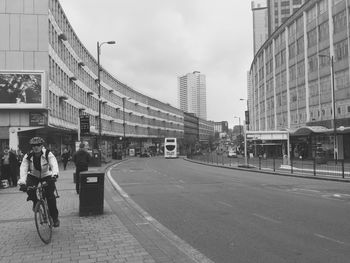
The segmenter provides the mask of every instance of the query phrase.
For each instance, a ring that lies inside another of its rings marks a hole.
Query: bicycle
[[[40,238],[45,244],[49,244],[51,241],[52,235],[53,221],[49,213],[48,205],[47,200],[45,196],[45,190],[49,184],[45,181],[40,181],[38,186],[29,186],[28,189],[31,189],[35,191],[38,197],[38,200],[34,208],[34,218],[37,231]],[[56,193],[56,198],[60,198],[58,194],[57,189],[55,189]]]

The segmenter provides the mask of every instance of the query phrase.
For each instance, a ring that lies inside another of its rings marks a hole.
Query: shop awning
[[[305,127],[301,127],[290,133],[293,136],[307,136],[313,133],[326,133],[332,130],[333,129],[329,129],[323,126],[303,126]]]

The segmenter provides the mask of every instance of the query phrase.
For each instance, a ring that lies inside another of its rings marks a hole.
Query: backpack
[[[26,160],[27,159],[29,162],[30,160],[34,154],[34,153],[32,150],[27,156]],[[50,152],[50,150],[46,149],[45,156],[46,161],[49,163],[48,158],[48,156]],[[51,168],[49,165],[49,169],[51,172]],[[30,170],[27,171],[30,172]]]
[[[27,159],[29,161],[31,159],[34,154],[34,153],[32,150],[29,154],[28,152]],[[51,151],[46,149],[45,156],[46,161],[49,162],[48,160],[48,156],[50,152]]]

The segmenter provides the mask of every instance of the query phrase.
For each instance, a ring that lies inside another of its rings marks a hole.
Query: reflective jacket
[[[33,161],[34,157],[34,155],[32,152],[24,155],[20,168],[20,179],[18,180],[18,184],[26,184],[26,181],[28,172],[34,176],[38,178],[43,178],[47,176],[56,175],[58,175],[59,172],[58,165],[56,158],[52,152],[49,152],[46,159],[46,151],[47,151],[44,147],[42,150],[42,154],[40,158],[41,167],[41,171],[35,169]]]

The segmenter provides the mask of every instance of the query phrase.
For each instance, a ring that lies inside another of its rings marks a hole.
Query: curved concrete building
[[[290,132],[292,146],[291,151],[294,156],[315,157],[316,148],[321,148],[327,156],[339,159],[350,159],[350,125],[349,38],[350,31],[349,0],[308,0],[280,26],[272,34],[256,54],[250,68],[250,75],[252,83],[249,99],[250,129],[257,131],[273,131],[286,130]]]
[[[173,137],[182,138],[184,131],[184,119],[182,111],[170,105],[144,95],[127,86],[104,69],[100,70],[100,90],[98,84],[98,67],[97,58],[90,54],[81,42],[71,26],[58,0],[0,0],[0,75],[0,147],[9,144],[12,149],[28,150],[28,139],[34,135],[43,136],[47,141],[48,146],[57,156],[65,146],[74,151],[76,142],[80,139],[88,143],[90,151],[97,152],[101,144],[103,162],[110,160],[116,150],[120,150],[125,137],[126,146],[135,148],[150,147],[158,148],[164,137]],[[80,134],[80,120],[82,120],[82,134]]]

